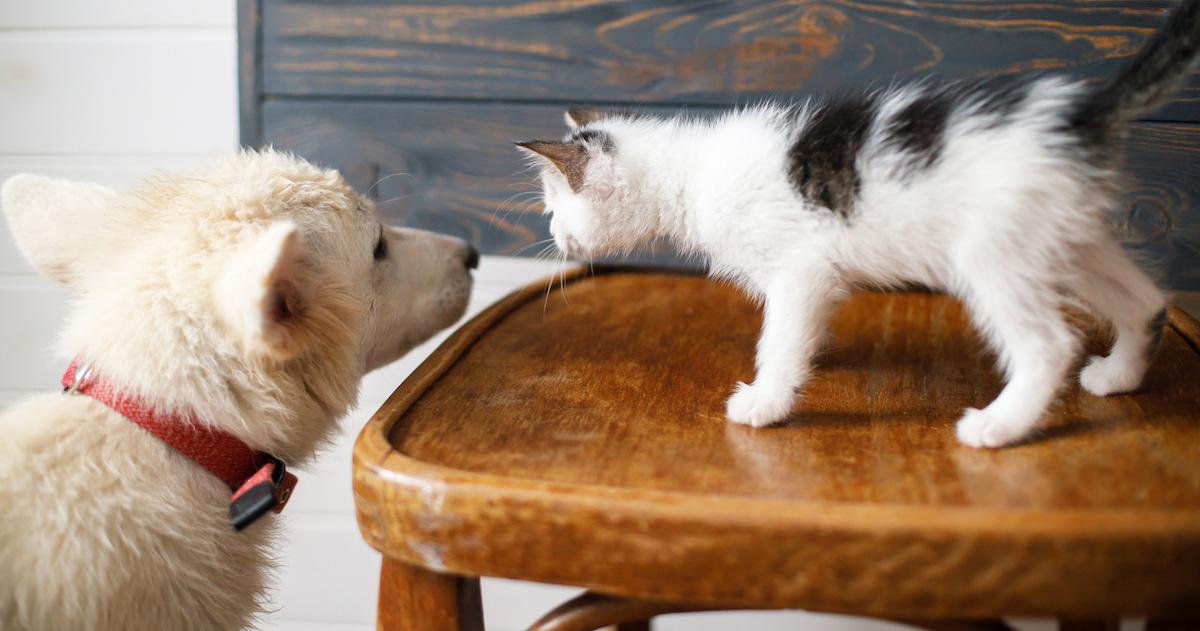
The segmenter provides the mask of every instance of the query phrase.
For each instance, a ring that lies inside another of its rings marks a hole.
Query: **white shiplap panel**
[[[319,515],[291,514],[290,506],[282,515],[284,537],[280,539],[278,579],[270,593],[271,608],[275,611],[269,618],[357,624],[370,624],[374,619],[380,556],[364,542],[358,531],[353,515]]]
[[[91,154],[112,155],[202,154],[236,147],[236,51],[234,31],[229,28],[204,29],[68,31],[0,31],[0,148],[0,154],[67,155]]]
[[[0,349],[4,349],[0,361],[0,388],[10,390],[44,391],[55,388],[65,366],[53,353],[51,348],[66,312],[68,294],[60,285],[36,277],[0,277]]]
[[[33,391],[6,390],[0,389],[0,410],[4,410],[27,397],[37,394],[37,392]]]
[[[200,152],[195,154],[151,155],[34,155],[27,154],[0,155],[0,182],[17,173],[35,173],[60,178],[98,183],[119,190],[130,188],[148,176],[163,171],[179,171],[199,167],[228,153],[228,147],[210,152]],[[44,123],[45,131],[50,131],[52,124]]]
[[[32,275],[36,274],[35,270],[27,263],[12,239],[7,222],[0,218],[0,275]],[[0,293],[0,304],[13,308],[20,308],[14,297]],[[0,324],[7,325],[8,321],[0,319]],[[4,385],[1,380],[0,385]]]
[[[506,289],[514,289],[557,274],[563,269],[573,269],[577,264],[569,263],[564,266],[551,261],[503,256],[485,256],[474,274],[476,285]]]
[[[506,631],[517,631],[525,629],[556,606],[582,592],[580,588],[549,585],[502,579],[485,579],[480,582],[484,607],[485,627],[490,631],[494,628]]]
[[[266,630],[289,631],[294,628],[304,628],[292,621],[316,625],[335,624],[356,626],[373,624],[376,612],[379,571],[381,556],[363,542],[352,516],[323,516],[301,515],[284,519],[283,551],[280,558],[279,580],[272,589],[270,606],[273,611],[259,628]],[[579,589],[494,579],[483,579],[482,584],[486,628],[492,631],[520,631],[560,602],[578,593]]]
[[[122,0],[118,2],[99,2],[95,0],[66,0],[32,1],[9,0],[0,3],[0,30],[67,29],[92,29],[134,27],[142,28],[163,27],[225,27],[231,30],[235,24],[236,0]]]

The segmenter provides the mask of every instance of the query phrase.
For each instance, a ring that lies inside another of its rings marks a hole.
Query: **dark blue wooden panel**
[[[930,0],[888,1],[734,0],[697,2],[660,0],[531,2],[526,0],[401,2],[384,0],[347,2],[264,0],[263,51],[264,92],[269,95],[582,102],[729,104],[779,93],[804,94],[887,83],[895,79],[929,75],[953,78],[1060,70],[1082,77],[1108,76],[1160,26],[1173,1],[958,1]],[[1151,117],[1157,120],[1200,122],[1200,80],[1195,80],[1170,106]]]

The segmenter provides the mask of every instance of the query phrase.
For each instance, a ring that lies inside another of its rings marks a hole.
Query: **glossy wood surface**
[[[923,293],[857,294],[834,316],[832,341],[789,424],[759,431],[726,423],[722,406],[735,380],[750,378],[760,313],[734,289],[698,277],[617,271],[570,282],[547,297],[539,286],[504,300],[455,333],[387,402],[365,428],[355,449],[355,485],[360,523],[367,541],[388,555],[435,570],[563,583],[655,600],[726,606],[793,607],[888,617],[986,618],[1004,615],[1083,617],[1200,613],[1200,327],[1175,311],[1160,354],[1141,392],[1100,399],[1068,386],[1043,435],[1027,444],[995,452],[959,447],[952,426],[963,407],[985,405],[1001,387],[990,357],[968,327],[960,306],[948,297]]]

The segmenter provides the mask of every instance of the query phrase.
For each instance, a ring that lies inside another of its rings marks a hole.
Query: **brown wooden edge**
[[[1018,548],[1038,539],[1110,540],[1125,544],[1144,541],[1200,541],[1200,517],[1190,511],[1056,510],[1006,508],[894,506],[860,503],[797,503],[781,500],[697,496],[683,493],[544,482],[462,471],[419,461],[392,449],[390,436],[408,408],[470,349],[474,342],[508,314],[543,294],[545,280],[513,292],[456,330],[391,396],[361,430],[354,449],[354,486],[358,523],[366,541],[385,555],[438,572],[476,576],[485,575],[572,585],[622,596],[677,601],[682,599],[664,582],[663,593],[622,593],[622,586],[593,581],[589,576],[523,575],[504,567],[457,565],[436,553],[437,546],[413,541],[417,533],[396,533],[389,525],[386,511],[398,508],[380,503],[390,493],[416,498],[433,498],[452,515],[455,509],[485,498],[494,506],[518,506],[532,514],[577,511],[582,514],[607,515],[610,523],[688,524],[719,532],[740,532],[756,528],[769,533],[835,532],[851,540],[872,541],[875,546],[889,540],[900,546],[934,537],[945,542],[963,537],[1007,542],[1013,532],[1019,533]],[[846,610],[836,603],[798,603],[787,600],[744,602],[721,598],[703,600],[706,607],[739,608],[796,608],[896,618],[941,616],[943,611]],[[1173,307],[1169,313],[1169,324],[1200,353],[1200,323]],[[1014,611],[1005,615],[1119,615],[1126,612],[1085,610],[1077,605],[1062,611]],[[591,276],[582,268],[565,275],[563,285]],[[593,270],[592,275],[637,271],[618,267]],[[981,618],[998,614],[979,608]]]
[[[262,70],[262,0],[237,0],[238,75],[239,139],[241,146],[249,148],[259,147],[262,142],[262,130],[261,115],[263,75]]]
[[[1200,321],[1183,310],[1171,306],[1168,310],[1168,325],[1176,331],[1189,345],[1200,356]]]

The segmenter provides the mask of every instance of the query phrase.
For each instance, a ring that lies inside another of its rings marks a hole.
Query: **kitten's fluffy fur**
[[[1139,386],[1160,337],[1167,303],[1162,292],[1128,257],[1107,230],[1105,216],[1120,203],[1120,152],[1128,121],[1158,105],[1187,77],[1200,39],[1200,1],[1188,0],[1125,71],[1100,88],[1058,77],[1044,77],[1004,86],[979,83],[938,86],[923,84],[798,106],[766,105],[733,111],[709,120],[681,117],[666,119],[574,109],[567,113],[573,130],[563,142],[520,142],[541,167],[546,210],[553,214],[551,230],[559,248],[572,255],[593,256],[636,249],[659,237],[709,260],[714,275],[731,278],[766,303],[754,383],[738,385],[727,405],[729,420],[758,427],[785,420],[808,376],[831,310],[850,286],[918,283],[945,290],[961,299],[999,357],[1008,385],[985,410],[968,409],[956,426],[960,441],[974,447],[997,447],[1020,441],[1033,431],[1067,376],[1081,344],[1060,310],[1065,303],[1085,303],[1113,323],[1117,336],[1110,355],[1092,358],[1079,377],[1084,388],[1097,396],[1129,391]]]

